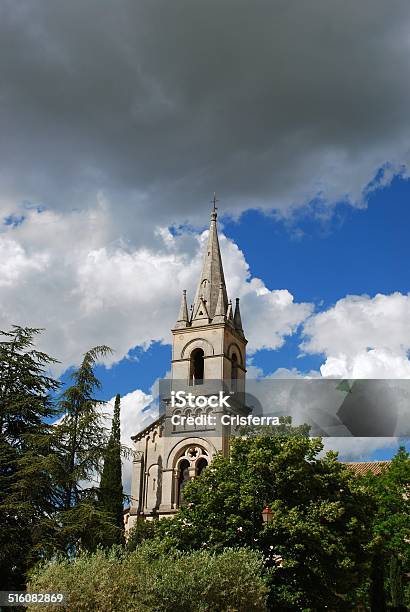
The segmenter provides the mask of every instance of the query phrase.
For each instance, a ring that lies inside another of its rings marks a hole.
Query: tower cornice
[[[246,345],[248,342],[246,338],[240,333],[230,324],[226,322],[222,323],[211,323],[198,327],[192,327],[192,326],[181,328],[174,328],[170,331],[173,335],[190,334],[194,331],[197,332],[207,330],[213,330],[224,329],[229,330],[230,333],[239,340]]]

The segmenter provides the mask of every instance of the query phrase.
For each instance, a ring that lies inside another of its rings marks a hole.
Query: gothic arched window
[[[203,384],[204,374],[204,351],[200,347],[191,352],[190,365],[190,385],[198,385]]]
[[[190,465],[188,459],[184,459],[179,463],[178,470],[178,494],[177,505],[180,506],[183,502],[183,490],[186,485],[189,481],[189,469]]]
[[[203,471],[207,468],[208,464],[207,460],[205,458],[201,457],[197,462],[195,468],[196,466],[196,476],[200,476]]]
[[[173,498],[176,508],[181,507],[184,503],[183,492],[186,485],[192,477],[199,476],[208,465],[210,460],[210,457],[207,450],[206,450],[200,446],[191,445],[184,448],[175,460],[173,482]]]

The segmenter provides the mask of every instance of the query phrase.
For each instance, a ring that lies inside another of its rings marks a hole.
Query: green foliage
[[[402,446],[392,461],[388,469],[378,476],[369,474],[366,479],[368,485],[372,491],[377,503],[377,511],[374,518],[374,530],[376,541],[382,541],[385,550],[392,553],[400,551],[410,561],[409,547],[406,543],[410,535],[410,456]]]
[[[59,549],[73,555],[78,548],[93,550],[104,537],[115,537],[116,528],[111,517],[104,508],[98,507],[98,488],[91,483],[101,472],[104,450],[107,443],[107,431],[104,425],[104,415],[99,408],[105,403],[95,398],[94,393],[101,385],[94,373],[94,367],[98,359],[108,354],[112,350],[105,346],[98,346],[85,353],[81,366],[72,373],[73,384],[63,392],[59,403],[64,416],[56,427],[57,440],[55,450],[53,473],[56,485],[56,512],[48,536],[49,547]]]
[[[82,499],[84,490],[80,482],[89,481],[94,475],[100,471],[103,454],[107,439],[107,433],[103,423],[104,416],[98,408],[105,403],[93,397],[93,392],[101,387],[100,383],[96,377],[93,369],[98,358],[103,357],[111,351],[108,347],[103,346],[93,348],[85,354],[80,367],[72,374],[73,384],[65,390],[60,400],[60,404],[64,416],[58,426],[59,436],[59,444],[61,505],[66,511]]]
[[[136,521],[132,528],[129,531],[126,543],[126,547],[128,551],[132,551],[136,549],[140,544],[146,540],[152,540],[155,536],[158,530],[159,522],[157,521],[148,521],[141,519]]]
[[[232,440],[230,458],[217,455],[210,466],[184,489],[184,505],[172,520],[137,523],[131,532],[125,550],[118,544],[105,553],[97,547],[122,543],[123,520],[121,475],[120,398],[116,398],[111,434],[106,431],[100,401],[94,395],[101,385],[93,372],[97,360],[111,351],[107,346],[96,347],[86,353],[79,368],[73,374],[73,382],[56,403],[53,395],[60,385],[46,373],[55,360],[34,348],[34,340],[40,330],[17,327],[0,335],[0,588],[24,589],[27,570],[41,559],[54,558],[57,550],[65,555],[37,569],[32,578],[32,590],[65,591],[71,599],[70,609],[202,611],[266,610],[267,591],[269,610],[348,610],[359,604],[373,610],[410,608],[410,458],[401,448],[388,469],[378,476],[355,477],[332,453],[322,454],[322,440],[310,439],[308,427],[293,428],[288,420],[283,420],[279,428],[262,428]],[[264,526],[260,512],[268,504],[272,510],[272,521]],[[102,471],[100,487],[92,485]]]
[[[239,434],[248,437],[268,436],[279,437],[302,437],[309,438],[310,426],[306,424],[295,426],[292,425],[292,416],[281,416],[279,419],[279,425],[244,426],[240,428]]]
[[[81,501],[67,510],[57,511],[50,522],[50,529],[48,533],[47,540],[43,542],[46,557],[50,558],[58,551],[64,552],[70,557],[84,550],[90,551],[95,550],[97,546],[107,538],[114,539],[117,529],[112,521],[112,517],[104,510],[100,508],[96,498],[93,496],[88,499],[84,497]]]
[[[378,592],[385,582],[391,604],[396,607],[405,605],[410,607],[409,589],[405,585],[405,580],[410,574],[410,478],[410,460],[409,455],[402,446],[388,468],[379,475],[369,474],[362,479],[374,500],[374,511],[372,515],[372,523],[373,535],[371,546],[374,557],[372,577],[372,591],[374,600],[379,599]]]
[[[63,592],[67,595],[70,609],[79,612],[93,610],[124,612],[223,612],[262,612],[266,610],[266,600],[267,592],[266,579],[263,575],[263,558],[258,552],[245,549],[237,550],[226,550],[217,555],[206,551],[196,551],[188,553],[170,552],[158,541],[145,543],[129,554],[115,547],[106,553],[99,549],[95,554],[84,554],[71,561],[65,560],[55,561],[40,568],[33,574],[29,587],[31,591]],[[55,612],[59,611],[62,607],[55,607]]]
[[[118,530],[112,515],[97,504],[97,488],[90,484],[91,479],[96,478],[101,470],[103,452],[107,438],[100,407],[102,403],[92,396],[100,384],[93,371],[96,360],[110,351],[108,347],[96,347],[85,354],[81,366],[72,375],[73,383],[62,395],[58,403],[54,395],[60,385],[46,373],[55,360],[34,348],[34,340],[41,330],[14,326],[10,332],[0,332],[0,585],[4,588],[24,589],[26,570],[40,559],[49,556],[60,550],[71,555],[78,550],[94,549],[103,536],[114,541]]]
[[[123,518],[123,501],[124,497],[122,483],[121,449],[120,432],[120,395],[116,395],[115,402],[111,433],[105,453],[104,460],[104,465],[101,477],[99,492],[99,497],[102,508],[112,517],[112,522],[118,528],[114,533],[114,537],[109,538],[107,533],[103,544],[109,547],[115,544],[121,544],[123,540],[124,525]]]
[[[53,406],[51,394],[58,389],[59,383],[47,375],[47,368],[56,361],[44,353],[33,349],[34,339],[42,330],[15,326],[9,331],[0,331],[0,548],[0,587],[5,588],[23,588],[25,574],[30,563],[37,558],[36,547],[41,536],[41,521],[44,515],[51,511],[54,503],[54,491],[48,468],[52,462],[52,450],[54,431],[47,421],[59,413]]]
[[[218,456],[200,477],[189,483],[184,491],[186,504],[173,520],[159,522],[158,535],[171,545],[183,550],[200,549],[220,550],[227,546],[232,547],[252,546],[264,552],[267,565],[272,565],[271,590],[271,606],[275,609],[313,610],[329,608],[349,609],[349,600],[360,586],[367,569],[368,557],[364,548],[370,537],[368,511],[370,507],[366,490],[345,466],[337,461],[334,452],[320,457],[323,446],[320,440],[288,435],[270,436],[262,435],[250,438],[236,438],[232,442],[230,459]],[[272,508],[273,520],[269,525],[263,527],[261,513],[267,503]],[[275,565],[275,555],[283,558],[282,568]]]
[[[401,560],[396,556],[392,556],[390,560],[389,575],[389,580],[391,600],[392,606],[397,609],[399,606],[404,604],[404,600],[405,594],[404,595],[403,576],[403,569],[401,564]]]

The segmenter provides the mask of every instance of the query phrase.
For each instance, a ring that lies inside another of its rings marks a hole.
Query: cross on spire
[[[216,194],[214,191],[214,195],[212,200],[211,201],[212,205],[213,203],[213,212],[216,212],[218,207],[216,205],[217,201],[218,202],[220,201],[216,198]]]

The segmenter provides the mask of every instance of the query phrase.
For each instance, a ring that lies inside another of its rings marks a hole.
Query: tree
[[[239,435],[247,437],[271,436],[278,437],[301,437],[308,438],[309,436],[311,427],[307,424],[303,424],[296,426],[292,425],[292,416],[281,416],[279,419],[279,425],[271,425],[245,426],[240,428]]]
[[[410,604],[408,596],[406,602],[405,587],[405,578],[410,572],[410,506],[409,502],[410,494],[410,459],[409,454],[402,446],[387,469],[377,476],[369,473],[363,480],[374,500],[374,512],[372,518],[373,536],[371,546],[373,557],[371,580],[371,590],[372,610],[384,610],[380,602],[389,598],[394,609],[406,609]]]
[[[401,561],[397,556],[393,556],[390,561],[389,575],[390,591],[391,601],[393,610],[404,610],[409,608],[405,605],[405,595],[403,582],[403,570]]]
[[[123,496],[122,478],[121,455],[120,426],[120,395],[116,394],[111,432],[104,458],[104,465],[100,483],[99,496],[102,507],[112,516],[113,522],[117,529],[113,537],[106,537],[104,543],[107,546],[123,543],[124,535],[123,504],[124,494]]]
[[[108,513],[98,505],[98,487],[93,484],[101,471],[104,450],[107,442],[107,432],[104,422],[105,415],[101,411],[104,401],[94,398],[94,392],[102,387],[94,372],[95,361],[111,352],[108,346],[97,346],[85,353],[81,366],[72,373],[73,384],[65,390],[59,402],[64,416],[56,428],[57,434],[56,459],[53,469],[58,497],[58,506],[55,519],[50,526],[49,539],[50,547],[63,550],[72,556],[79,548],[93,550],[106,534],[116,530]]]
[[[185,505],[173,520],[160,522],[157,529],[160,536],[181,549],[204,548],[219,550],[227,546],[249,546],[263,550],[267,566],[271,568],[271,585],[270,604],[273,609],[287,610],[350,609],[350,600],[366,575],[368,559],[364,548],[370,537],[368,514],[369,504],[366,489],[336,457],[336,453],[328,453],[323,457],[319,456],[323,448],[322,440],[290,435],[288,431],[286,435],[270,436],[265,435],[232,439],[230,459],[218,455],[209,467],[199,477],[188,484],[184,491]],[[262,524],[261,512],[267,504],[272,510],[273,519],[267,526]]]
[[[54,430],[49,421],[59,414],[53,403],[52,394],[58,389],[59,383],[47,374],[47,369],[57,360],[34,348],[34,340],[41,329],[13,326],[10,331],[0,331],[0,532],[0,584],[3,589],[23,588],[28,567],[38,558],[42,532],[41,527],[43,517],[51,514],[54,506],[54,491],[49,469],[52,458]]]

